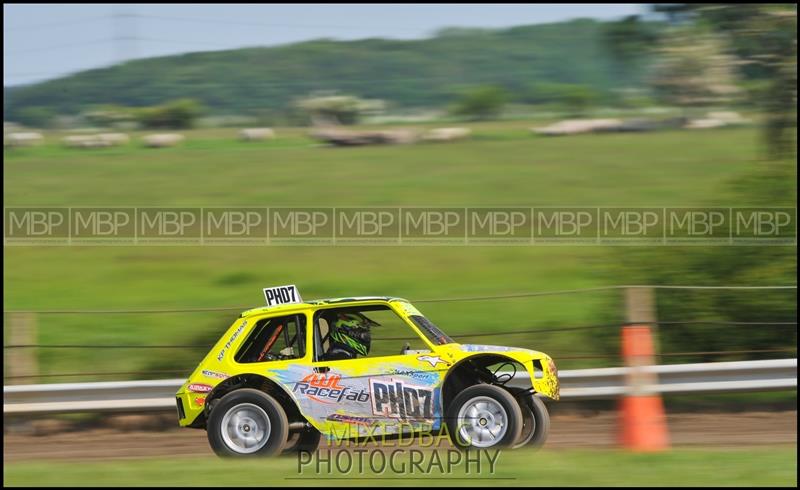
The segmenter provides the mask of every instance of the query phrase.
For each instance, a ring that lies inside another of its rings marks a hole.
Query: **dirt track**
[[[114,429],[96,429],[60,433],[54,425],[51,431],[39,429],[40,436],[8,430],[4,437],[4,461],[55,459],[90,460],[161,456],[211,455],[204,431],[189,429],[172,429],[157,431]],[[680,446],[797,445],[797,411],[776,412],[712,413],[689,413],[668,415],[668,420],[672,445]],[[547,448],[609,448],[615,445],[616,417],[612,411],[596,414],[558,414],[553,416]]]

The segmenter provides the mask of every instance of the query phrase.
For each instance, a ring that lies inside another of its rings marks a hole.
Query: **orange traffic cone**
[[[626,365],[630,368],[627,381],[628,393],[622,397],[619,408],[620,426],[620,443],[626,448],[636,451],[657,451],[667,449],[669,445],[668,431],[661,396],[648,387],[656,386],[657,378],[654,373],[645,372],[641,367],[654,364],[654,353],[652,336],[649,326],[624,326],[622,330],[622,354]]]

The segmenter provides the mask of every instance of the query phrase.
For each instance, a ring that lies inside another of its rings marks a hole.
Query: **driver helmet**
[[[332,343],[331,348],[335,347],[347,351],[355,357],[357,355],[366,356],[369,352],[371,341],[371,336],[370,329],[372,322],[362,315],[351,313],[338,313],[333,320],[330,337]]]

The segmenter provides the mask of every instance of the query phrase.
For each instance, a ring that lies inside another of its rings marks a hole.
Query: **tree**
[[[19,111],[18,122],[28,126],[41,128],[49,126],[51,121],[56,116],[50,108],[37,106],[27,107]]]
[[[673,27],[670,34],[703,26],[713,31],[713,46],[704,45],[694,48],[688,38],[664,37],[660,42],[667,55],[661,63],[671,63],[676,74],[661,66],[661,91],[689,103],[690,99],[702,101],[717,94],[706,90],[732,75],[728,71],[753,82],[765,82],[766,89],[752,91],[754,101],[768,114],[765,132],[771,165],[761,165],[731,183],[729,200],[741,206],[795,208],[797,203],[796,170],[791,140],[796,124],[796,7],[787,5],[744,4],[740,5],[682,4],[662,4],[655,7],[656,11],[666,13]],[[704,321],[685,325],[670,325],[659,330],[662,349],[672,351],[728,351],[727,360],[784,356],[785,352],[767,353],[742,351],[792,349],[797,345],[797,290],[782,291],[724,291],[709,293],[665,291],[657,296],[660,321]],[[797,283],[796,246],[682,247],[632,249],[619,254],[616,262],[626,269],[626,282],[650,284],[780,285]],[[708,73],[708,56],[725,70]],[[701,362],[702,358],[674,358],[673,362]],[[720,56],[734,57],[735,62],[720,63]],[[708,356],[706,360],[726,360],[716,356]]]
[[[757,105],[763,109],[767,116],[764,131],[765,140],[770,158],[779,159],[796,153],[797,101],[797,6],[792,4],[658,4],[653,7],[656,12],[664,12],[671,22],[684,25],[690,23],[708,25],[723,37],[728,51],[738,58],[737,70],[749,80],[766,80],[766,88],[751,93]]]
[[[735,291],[659,290],[657,294],[659,322],[692,322],[685,324],[668,324],[658,330],[661,349],[665,352],[706,352],[729,351],[725,358],[717,356],[672,358],[672,362],[704,362],[730,360],[763,359],[770,356],[783,358],[787,352],[746,352],[751,351],[788,349],[797,346],[797,290]],[[622,276],[627,284],[687,285],[795,285],[797,278],[797,263],[796,246],[743,245],[739,246],[688,246],[631,248],[615,254],[616,278]],[[794,207],[797,203],[795,165],[790,160],[760,166],[731,182],[726,190],[736,204],[757,207]]]
[[[643,63],[649,58],[658,43],[660,26],[653,23],[646,23],[637,15],[630,15],[618,21],[611,22],[604,26],[603,33],[603,41],[618,69],[627,75],[631,75],[640,68]]]
[[[142,126],[149,128],[161,128],[184,129],[192,127],[195,121],[203,111],[202,105],[198,101],[191,99],[179,99],[157,106],[142,108],[137,111],[137,118]]]
[[[299,108],[307,112],[314,124],[342,124],[347,125],[356,124],[361,116],[365,114],[379,112],[383,110],[385,106],[384,102],[380,100],[363,99],[350,95],[317,95],[298,100],[295,105]]]
[[[83,113],[82,116],[90,125],[98,127],[116,127],[135,122],[135,110],[129,107],[125,107],[109,104],[97,107]]]
[[[735,59],[724,52],[724,46],[720,37],[712,33],[700,32],[693,28],[680,28],[674,30],[663,38],[657,51],[658,60],[654,67],[650,82],[655,93],[664,102],[686,108],[719,104],[729,102],[741,91],[736,85],[734,67]]]
[[[584,115],[589,108],[596,102],[598,96],[597,92],[590,87],[584,85],[571,84],[564,85],[560,99],[561,102],[567,111],[572,115],[579,116]]]
[[[507,93],[503,88],[495,86],[488,85],[475,88],[464,92],[454,105],[451,111],[454,115],[465,116],[471,119],[482,120],[490,119],[500,115],[507,100]]]

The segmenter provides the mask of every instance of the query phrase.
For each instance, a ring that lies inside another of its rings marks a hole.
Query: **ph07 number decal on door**
[[[406,420],[433,420],[433,388],[412,385],[400,380],[388,379],[378,379],[370,378],[370,389],[373,413],[375,415]]]

